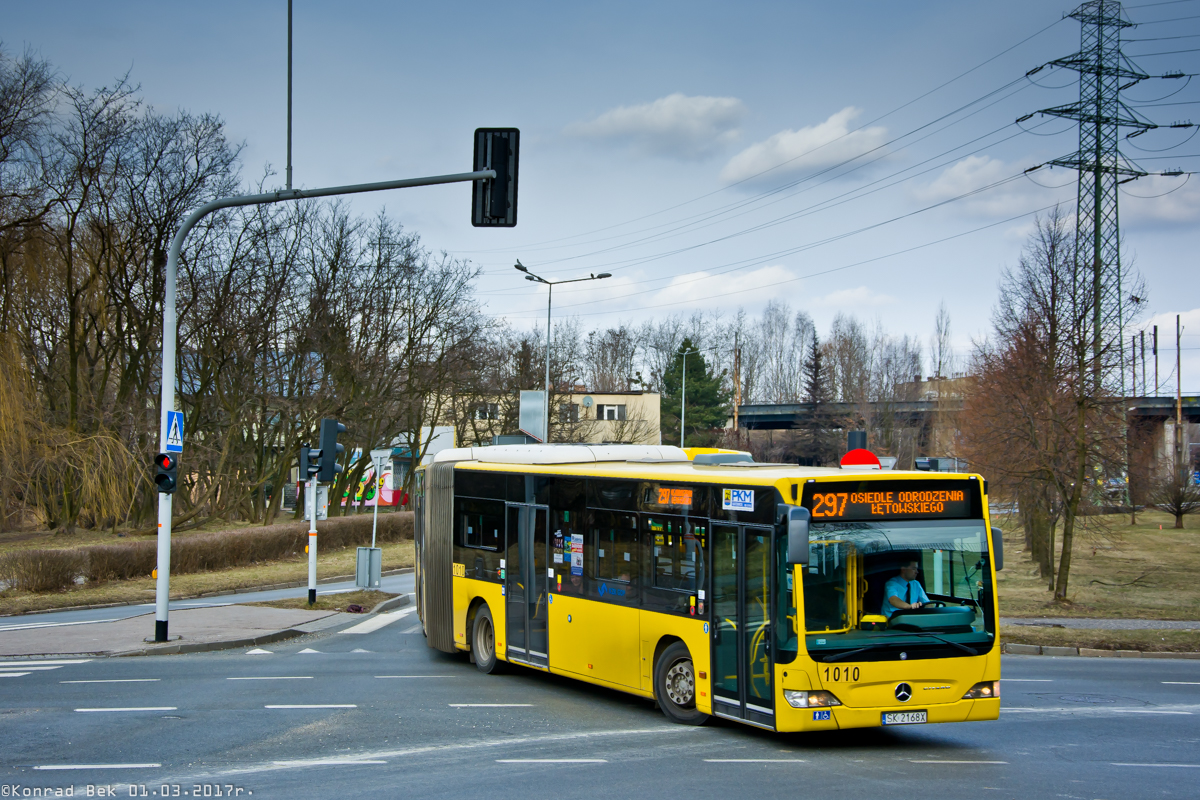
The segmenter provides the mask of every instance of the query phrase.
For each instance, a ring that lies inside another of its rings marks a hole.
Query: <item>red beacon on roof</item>
[[[840,466],[843,469],[860,470],[881,470],[882,466],[881,462],[871,451],[861,448],[857,448],[849,451],[844,455],[840,461]]]

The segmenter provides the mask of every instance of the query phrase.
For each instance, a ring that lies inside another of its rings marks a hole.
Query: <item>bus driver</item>
[[[928,603],[929,599],[920,583],[916,579],[918,571],[918,563],[916,559],[906,562],[900,569],[900,574],[889,579],[885,586],[882,614],[890,619],[897,609],[920,609],[924,603]]]

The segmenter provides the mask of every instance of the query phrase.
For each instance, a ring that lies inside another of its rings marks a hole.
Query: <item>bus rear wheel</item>
[[[475,615],[472,637],[472,649],[477,668],[486,675],[499,671],[499,662],[496,652],[494,622],[488,606],[485,604],[480,606]]]
[[[660,707],[666,717],[674,722],[691,725],[701,725],[708,719],[708,715],[696,709],[696,683],[694,667],[688,648],[681,642],[677,641],[668,646],[656,663],[654,674],[654,693]]]

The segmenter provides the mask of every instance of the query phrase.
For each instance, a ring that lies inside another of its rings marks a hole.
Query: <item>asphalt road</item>
[[[163,785],[188,795],[277,798],[412,797],[586,798],[666,797],[759,798],[833,797],[940,798],[945,797],[1194,798],[1200,795],[1200,661],[1005,657],[1000,721],[786,736],[719,721],[699,728],[672,725],[647,701],[518,668],[503,675],[483,676],[465,659],[429,651],[410,611],[369,632],[308,637],[257,649],[193,655],[0,664],[0,730],[0,787],[74,788],[75,796],[87,796],[88,787],[112,787],[118,796],[161,796]],[[383,615],[360,624],[376,627]]]
[[[130,605],[11,616],[0,618],[0,632],[9,629],[26,629],[32,627],[48,627],[56,625],[73,625],[114,621],[153,612],[155,608],[154,601]],[[283,589],[215,596],[210,598],[171,601],[171,610],[212,607],[257,602],[265,602],[307,596],[306,586]],[[396,594],[411,593],[414,589],[414,575],[410,572],[405,574],[385,576],[381,580],[381,591]],[[318,585],[318,596],[357,591],[353,580]]]

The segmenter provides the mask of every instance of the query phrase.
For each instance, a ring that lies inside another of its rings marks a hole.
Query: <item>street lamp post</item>
[[[547,329],[546,362],[545,395],[544,400],[543,443],[548,443],[550,422],[549,395],[550,373],[551,323],[552,290],[555,285],[603,279],[611,277],[611,273],[592,274],[587,277],[557,281],[551,281],[531,273],[518,259],[513,268],[526,274],[526,280],[542,283],[548,286]]]
[[[683,360],[681,391],[681,417],[680,448],[684,448],[685,424],[686,400],[686,380],[687,356],[703,352],[708,352],[717,349],[716,347],[711,347],[679,352]]]

